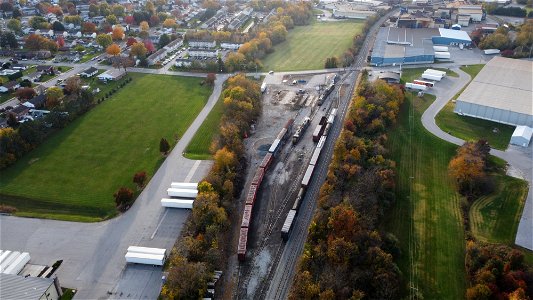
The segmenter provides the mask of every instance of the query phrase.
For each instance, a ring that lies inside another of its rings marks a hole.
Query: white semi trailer
[[[125,256],[126,262],[131,263],[162,266],[164,264],[166,257],[162,255],[152,254],[142,253],[132,252],[128,252]]]
[[[168,188],[167,190],[168,196],[172,197],[185,198],[193,198],[193,199],[197,197],[198,192],[197,190],[185,189],[172,188]]]
[[[198,183],[194,183],[176,182],[172,182],[171,184],[171,188],[182,189],[188,189],[197,190],[198,188]]]
[[[435,52],[435,59],[450,59],[451,57],[451,56],[450,52]]]
[[[434,74],[428,73],[424,73],[420,76],[424,79],[436,81],[440,81],[442,80],[442,76]]]
[[[426,91],[428,86],[419,84],[411,83],[406,83],[405,87],[411,89],[415,90]]]
[[[423,72],[429,74],[434,74],[439,75],[443,77],[444,77],[448,74],[444,71],[443,71],[432,69],[427,69]]]
[[[449,50],[450,49],[446,46],[433,46],[434,51],[439,52],[448,52]]]
[[[162,199],[161,200],[161,204],[163,207],[176,208],[188,209],[192,209],[193,207],[194,200],[188,199],[174,199],[164,198]]]
[[[166,249],[158,248],[145,247],[137,246],[129,246],[127,250],[127,252],[136,253],[143,253],[148,254],[161,255],[166,256]]]

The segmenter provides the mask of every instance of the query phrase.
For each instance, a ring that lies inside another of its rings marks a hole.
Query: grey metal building
[[[529,127],[533,127],[533,62],[531,61],[512,59],[500,57],[495,57],[489,61],[461,94],[458,98],[455,107],[454,112],[463,115],[494,121],[500,123],[514,125],[524,125]]]
[[[57,277],[53,278],[28,277],[6,274],[0,274],[0,299],[6,299],[45,300],[57,300],[62,294],[60,286]]]

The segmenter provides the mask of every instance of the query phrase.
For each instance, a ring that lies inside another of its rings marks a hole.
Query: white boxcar
[[[167,190],[168,196],[172,197],[187,198],[196,198],[198,193],[198,191],[196,190],[186,189],[168,188]]]
[[[150,265],[156,265],[161,266],[163,265],[165,261],[165,256],[163,255],[149,254],[144,253],[128,252],[125,256],[126,262],[131,263],[143,264]]]
[[[162,199],[161,200],[161,204],[163,207],[176,208],[188,209],[192,209],[193,207],[194,200],[188,199],[172,199],[164,198]]]
[[[176,182],[172,182],[171,184],[171,188],[184,189],[188,189],[197,190],[198,188],[198,183],[194,183]]]

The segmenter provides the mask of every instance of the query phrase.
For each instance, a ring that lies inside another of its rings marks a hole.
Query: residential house
[[[189,40],[189,46],[192,48],[215,48],[216,46],[216,41],[214,40]]]
[[[36,67],[36,71],[42,73],[40,74],[44,74],[53,75],[55,70],[54,71],[54,66],[44,65],[40,65]]]
[[[98,69],[95,68],[95,67],[91,67],[81,72],[80,75],[82,77],[89,78],[94,76],[98,73]]]
[[[113,81],[118,80],[123,77],[126,73],[123,69],[110,69],[105,72],[98,75],[97,78],[102,81],[106,82],[109,81]]]
[[[214,58],[218,57],[218,50],[210,49],[191,48],[191,49],[188,50],[188,54],[190,57],[201,58]]]
[[[7,88],[8,91],[13,91],[19,88],[20,86],[20,84],[18,82],[14,81],[10,81],[8,82],[4,84],[3,83],[3,87]]]

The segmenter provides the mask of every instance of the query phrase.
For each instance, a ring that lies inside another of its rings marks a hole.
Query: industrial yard
[[[297,210],[304,198],[305,190],[312,175],[312,170],[319,159],[320,149],[326,139],[327,131],[335,120],[338,103],[338,95],[341,84],[335,84],[341,76],[332,73],[315,75],[268,75],[263,86],[263,112],[246,143],[249,172],[240,200],[240,208],[242,219],[238,252],[239,265],[232,275],[239,286],[237,298],[262,298],[268,287],[267,283],[270,274],[281,255],[283,249],[282,228],[285,229],[284,239],[290,238],[290,231],[294,217],[298,217]],[[325,123],[329,118],[330,126]],[[287,217],[292,209],[291,217]]]

